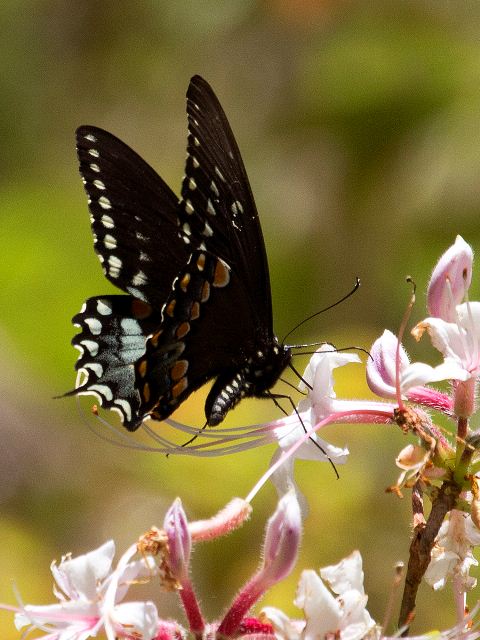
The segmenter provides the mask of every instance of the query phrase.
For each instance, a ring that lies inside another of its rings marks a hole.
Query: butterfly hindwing
[[[81,352],[76,364],[76,370],[80,372],[77,389],[66,395],[95,394],[103,407],[116,410],[120,413],[124,425],[131,429],[133,425],[137,426],[140,398],[135,383],[134,363],[144,354],[147,336],[152,333],[161,321],[161,316],[146,303],[127,295],[106,295],[88,299],[81,310],[71,321],[82,330],[72,339],[72,344]]]

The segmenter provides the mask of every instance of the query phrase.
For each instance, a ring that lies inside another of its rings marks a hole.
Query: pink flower
[[[396,382],[397,366],[399,375],[399,390],[402,398],[430,407],[450,412],[452,408],[452,401],[447,395],[430,388],[424,386],[425,384],[450,378],[452,374],[457,375],[459,369],[454,369],[443,363],[436,367],[420,362],[410,363],[408,355],[404,348],[400,345],[397,364],[397,351],[398,339],[391,331],[385,330],[381,337],[376,340],[371,347],[366,370],[367,382],[371,390],[382,398],[397,398]]]

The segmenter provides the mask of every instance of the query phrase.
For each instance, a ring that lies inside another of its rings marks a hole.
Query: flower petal
[[[95,550],[79,556],[62,560],[59,566],[53,565],[52,572],[57,583],[70,598],[84,597],[85,599],[94,601],[97,597],[97,588],[98,582],[106,578],[110,570],[115,552],[115,543],[111,539]]]
[[[367,361],[366,372],[368,386],[374,393],[381,397],[388,398],[392,398],[396,397],[396,354],[398,342],[398,338],[390,330],[385,330],[381,337],[374,342],[370,350],[370,356]],[[409,358],[403,346],[400,346],[400,373],[409,365]]]
[[[473,252],[470,246],[458,235],[453,245],[442,255],[433,271],[427,290],[427,307],[431,316],[451,322],[455,322],[455,307],[463,301],[470,286],[472,274]]]
[[[157,609],[154,603],[149,601],[145,602],[129,602],[116,606],[113,618],[115,623],[121,626],[124,631],[130,637],[140,638],[143,640],[151,640],[156,636],[158,624],[158,614]]]
[[[349,590],[354,589],[363,595],[364,591],[363,583],[364,579],[364,574],[362,568],[362,560],[360,551],[356,550],[351,554],[342,560],[337,564],[320,569],[320,574],[323,580],[327,581],[334,592],[340,595]]]
[[[267,619],[274,628],[276,640],[300,640],[302,629],[305,623],[296,620],[292,620],[282,611],[274,607],[264,607],[260,614],[260,620]]]
[[[297,607],[303,609],[306,620],[306,625],[303,634],[303,640],[317,640],[330,632],[334,633],[339,629],[342,616],[342,611],[340,605],[334,596],[332,595],[316,572],[312,570],[304,570],[301,575],[294,603]]]

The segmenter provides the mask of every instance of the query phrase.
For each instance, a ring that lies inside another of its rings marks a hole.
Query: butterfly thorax
[[[243,397],[265,397],[268,390],[278,381],[279,377],[292,358],[291,349],[275,342],[262,350],[258,350],[251,356],[246,359],[244,364],[224,372],[218,377],[208,395],[205,406],[208,426],[214,426],[222,422],[229,410],[233,408]]]

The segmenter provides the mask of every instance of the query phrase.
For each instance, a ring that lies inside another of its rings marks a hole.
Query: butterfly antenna
[[[372,358],[370,352],[364,348],[357,346],[352,345],[347,347],[339,348],[334,347],[331,351],[324,351],[321,353],[333,353],[331,352],[342,353],[340,352],[355,350],[364,353],[367,357]],[[303,345],[294,345],[288,347],[290,348],[299,348],[313,346],[328,344],[324,342],[322,343],[314,343]],[[307,352],[294,353],[295,356],[310,355],[317,353],[317,351],[307,351]]]
[[[284,344],[288,337],[301,326],[315,317],[335,307],[340,304],[346,300],[356,292],[360,286],[360,278],[356,277],[355,285],[349,292],[340,299],[334,303],[314,313],[303,320],[296,325],[287,333],[281,343]]]

